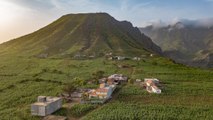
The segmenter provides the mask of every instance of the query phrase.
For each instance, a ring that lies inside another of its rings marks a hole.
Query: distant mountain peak
[[[177,29],[181,29],[185,27],[185,25],[181,22],[178,22],[172,26]]]
[[[144,53],[154,52],[155,53],[161,54],[161,50],[158,46],[154,44],[150,38],[140,33],[139,29],[133,26],[130,22],[126,21],[118,21],[107,13],[81,13],[79,14],[68,14],[63,16],[49,25],[35,32],[17,39],[7,42],[0,46],[4,46],[5,50],[15,49],[14,52],[25,53],[29,55],[48,56],[72,56],[78,53],[85,54],[94,54],[98,55],[111,51],[117,54],[130,55],[140,55]]]
[[[151,29],[149,28],[154,28],[149,26],[145,28],[140,28],[141,32],[144,33],[152,39],[156,44],[160,46],[163,51],[164,54],[169,57],[178,62],[184,63],[189,65],[205,67],[213,67],[213,37],[213,27],[205,27],[205,25],[210,25],[211,22],[204,24],[204,22],[196,23],[197,22],[185,21],[179,21],[174,24],[163,27],[156,29]]]

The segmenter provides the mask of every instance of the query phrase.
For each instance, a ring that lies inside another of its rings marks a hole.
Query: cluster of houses
[[[121,74],[114,74],[107,77],[106,77],[99,79],[99,87],[96,89],[81,89],[77,91],[76,91],[71,94],[72,100],[76,98],[76,99],[80,99],[79,102],[80,103],[104,103],[108,100],[112,98],[112,95],[115,90],[117,86],[118,85],[127,82],[128,79],[129,78]],[[38,96],[37,100],[38,101],[32,104],[31,105],[31,113],[32,115],[41,116],[46,116],[51,114],[56,111],[62,107],[62,97],[58,97],[42,96]],[[159,84],[159,80],[155,78],[145,78],[143,82],[139,79],[136,79],[135,83],[140,84],[138,83],[144,83],[142,84],[145,85],[146,89],[149,93],[153,93],[160,94],[162,90],[157,87]],[[85,98],[86,96],[86,100]]]
[[[160,89],[156,86],[159,85],[159,80],[155,78],[145,78],[144,80],[145,86],[146,84],[146,89],[149,93],[153,93],[160,94],[161,93],[161,89]]]
[[[141,57],[136,56],[134,57],[118,56],[112,55],[114,54],[110,52],[110,53],[105,54],[105,57],[109,60],[116,60],[120,61],[125,60],[130,60],[139,61],[143,59],[141,58],[145,58],[148,56],[146,55],[141,55]],[[148,55],[151,57],[152,57],[155,55],[153,54]]]
[[[77,55],[76,53],[73,57],[73,59],[79,59],[77,60],[82,59],[93,59],[97,56],[95,54],[91,54],[89,55],[77,53]]]
[[[103,103],[110,99],[111,97],[112,99],[112,95],[115,90],[117,85],[124,82],[127,82],[128,78],[125,76],[121,74],[114,74],[106,78],[103,78],[99,79],[99,88],[95,89],[93,89],[89,90],[86,94],[88,95],[88,101],[82,101],[82,102],[99,103]]]
[[[129,60],[140,61],[142,59],[139,57],[131,57],[117,56],[112,56],[108,57],[108,60],[116,60],[120,61],[125,60]]]
[[[141,55],[140,57],[136,56],[134,57],[130,57],[118,55],[113,55],[113,53],[111,52],[107,53],[105,53],[104,57],[105,55],[106,59],[111,60],[116,60],[120,61],[125,60],[130,60],[139,61],[143,59],[141,58],[146,58],[148,55]],[[74,59],[79,59],[77,60],[82,59],[93,59],[97,57],[95,53],[93,54],[88,55],[84,54],[83,54],[78,53],[74,55],[73,58]],[[152,57],[155,55],[153,54],[151,54],[148,56]],[[44,56],[43,54],[42,56]]]
[[[123,83],[123,82],[127,82],[128,78],[125,76],[121,74],[114,74],[107,77],[106,77],[99,79],[99,87],[95,89],[78,89],[71,94],[71,98],[69,100],[70,100],[81,103],[104,103],[111,98],[112,98],[112,94],[116,88],[117,85]],[[68,101],[68,98],[69,96],[65,94],[63,94],[62,97],[66,98]]]

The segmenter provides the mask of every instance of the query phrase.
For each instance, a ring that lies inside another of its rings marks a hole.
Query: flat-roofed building
[[[44,96],[38,96],[38,98],[37,102],[32,104],[31,107],[31,113],[32,115],[41,116],[46,116],[51,114],[56,111],[62,107],[62,98],[57,97],[53,97],[49,96],[48,97]]]

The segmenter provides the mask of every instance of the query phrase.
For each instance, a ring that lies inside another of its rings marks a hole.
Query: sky
[[[213,18],[213,0],[0,0],[0,43],[16,38],[21,36],[35,31],[47,25],[60,17],[65,14],[74,13],[107,12],[118,20],[126,20],[132,22],[134,26],[143,27],[149,25],[153,23],[164,23],[173,21],[177,21],[179,19],[187,19],[192,20]]]

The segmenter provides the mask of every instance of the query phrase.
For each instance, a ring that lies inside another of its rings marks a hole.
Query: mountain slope
[[[89,14],[71,14],[63,16],[59,19],[47,26],[33,33],[11,41],[5,43],[0,46],[2,53],[6,54],[17,53],[25,55],[37,55],[37,56],[45,54],[49,56],[71,56],[78,53],[87,54],[94,54],[99,55],[108,52],[113,52],[119,54],[140,54],[149,51],[161,54],[161,49],[152,42],[151,39],[140,33],[139,29],[132,26],[132,24],[126,21],[121,22],[116,20],[112,17],[106,13],[91,13]]]
[[[166,26],[167,27],[155,28],[153,26],[149,26],[145,28],[140,28],[141,32],[144,33],[150,37],[155,43],[161,47],[165,55],[179,62],[194,66],[207,67],[213,67],[212,62],[213,45],[213,34],[212,36],[213,31],[213,27],[207,27],[199,26],[187,25],[183,23],[179,22],[175,23],[177,24]]]

